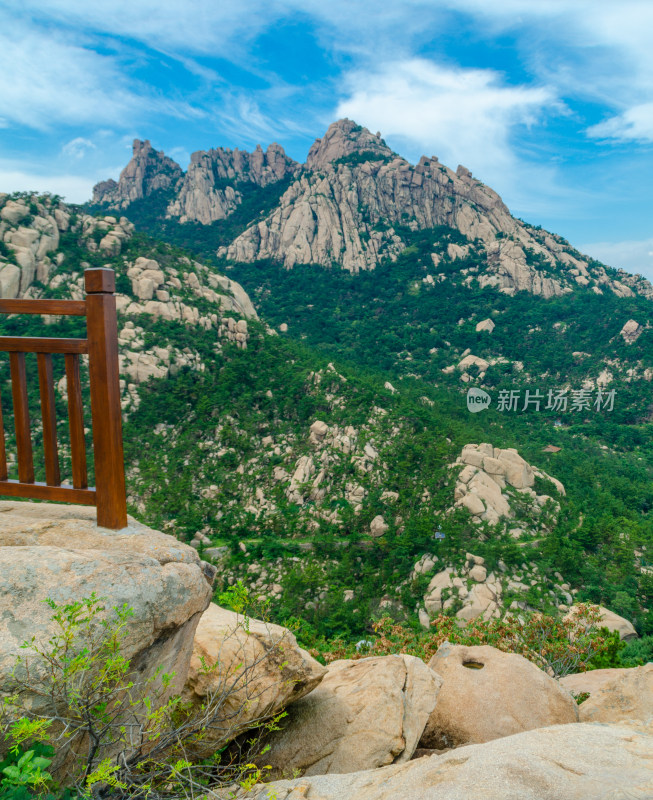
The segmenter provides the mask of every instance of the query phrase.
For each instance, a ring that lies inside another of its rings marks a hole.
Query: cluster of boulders
[[[289,630],[242,616],[209,603],[215,568],[201,561],[193,549],[131,520],[127,529],[116,534],[96,527],[89,509],[0,502],[3,530],[0,563],[6,636],[0,638],[0,686],[6,690],[22,642],[34,636],[44,643],[54,632],[45,597],[60,603],[86,598],[94,591],[105,599],[106,608],[128,604],[134,613],[127,626],[121,652],[146,679],[160,666],[174,675],[169,691],[156,699],[163,703],[172,691],[180,693],[206,726],[203,737],[189,746],[192,757],[206,758],[252,727],[286,709],[286,717],[266,735],[258,763],[275,782],[241,793],[242,798],[301,798],[384,797],[439,798],[477,796],[490,800],[509,797],[542,800],[645,797],[653,777],[651,768],[653,705],[653,665],[627,670],[603,670],[556,680],[523,658],[488,647],[465,647],[443,643],[429,663],[405,654],[336,661],[324,667],[301,648]],[[589,698],[579,707],[572,693],[589,692]],[[70,765],[52,765],[62,778]],[[491,766],[492,781],[478,784]]]
[[[454,493],[455,505],[467,509],[475,522],[485,521],[492,525],[515,516],[510,502],[512,492],[518,492],[522,498],[530,501],[533,512],[537,514],[543,508],[549,504],[551,508],[559,509],[558,501],[545,494],[537,494],[533,488],[536,477],[550,481],[555,487],[559,495],[565,496],[565,489],[561,482],[527,463],[515,448],[499,449],[488,443],[469,444],[464,447],[454,466],[463,465],[462,469],[457,476]]]
[[[484,558],[467,552],[463,564],[443,566],[436,555],[427,552],[416,562],[408,580],[412,582],[420,577],[432,574],[421,603],[415,609],[422,627],[430,629],[432,619],[443,613],[453,613],[462,626],[478,618],[485,620],[503,617],[506,612],[519,616],[522,612],[532,612],[536,610],[531,599],[534,594],[539,598],[539,605],[555,607],[560,614],[573,615],[576,609],[575,600],[579,590],[570,586],[557,571],[553,576],[542,572],[534,562],[524,562],[519,566],[509,567],[499,559],[497,571],[489,571]],[[630,621],[608,609],[600,607],[601,625],[609,630],[618,632],[621,639],[627,641],[638,636]]]
[[[134,319],[143,315],[167,321],[175,321],[216,331],[219,341],[230,342],[245,350],[251,336],[247,321],[259,319],[250,299],[239,284],[214,272],[201,263],[182,257],[163,266],[153,259],[142,256],[128,262],[125,254],[118,258],[134,231],[134,225],[124,217],[76,214],[66,205],[47,196],[9,198],[7,194],[0,194],[0,239],[10,251],[10,257],[0,253],[0,298],[39,297],[63,289],[70,299],[81,300],[85,295],[83,270],[91,265],[84,261],[67,266],[60,240],[61,232],[71,231],[88,252],[103,254],[113,260],[107,266],[117,269],[118,275],[124,269],[131,284],[131,291],[125,291],[125,285],[119,281],[116,302],[120,323],[123,317],[128,318],[119,329],[122,405],[125,410],[132,410],[139,405],[138,384],[153,378],[163,378],[185,367],[201,370],[205,367],[197,353],[189,347],[180,350],[164,343],[157,347],[146,349],[141,335],[143,330]],[[65,380],[58,386],[65,397]],[[130,188],[125,195],[135,199]],[[143,158],[147,157],[149,150],[145,147]]]
[[[15,200],[9,199],[7,194],[0,193],[0,239],[12,253],[12,262],[0,252],[0,297],[12,299],[26,294],[35,279],[45,284],[55,263],[60,263],[59,253],[54,263],[49,254],[59,247],[60,232],[69,229],[70,215],[66,209],[58,204],[32,201],[21,198]]]

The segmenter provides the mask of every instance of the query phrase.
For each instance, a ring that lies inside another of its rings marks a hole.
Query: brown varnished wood
[[[121,529],[127,525],[126,497],[122,435],[122,413],[120,400],[116,305],[113,293],[115,286],[115,276],[111,270],[87,270],[85,274],[87,317],[87,332],[93,437],[94,444],[98,525],[113,529]]]
[[[17,481],[0,481],[0,496],[7,496],[78,504],[83,505],[96,505],[96,493],[94,488],[84,489],[76,489],[66,486],[52,487],[40,482],[28,484],[24,484]]]
[[[67,385],[69,420],[71,454],[73,481],[73,487],[77,489],[86,489],[88,484],[82,398],[79,364],[79,356],[75,354],[67,354],[65,358]]]
[[[0,393],[0,481],[5,481],[8,477],[8,473],[6,457],[5,435],[3,419],[1,391]]]
[[[34,299],[0,299],[0,313],[15,314],[27,314],[77,316],[86,316],[86,306],[85,301]]]
[[[87,316],[88,339],[60,339],[33,337],[0,337],[0,352],[10,352],[10,358],[19,471],[19,481],[8,480],[2,423],[2,412],[0,407],[0,495],[96,505],[98,525],[116,530],[127,526],[126,500],[120,395],[114,272],[108,269],[92,269],[85,272],[86,301],[40,300],[0,300],[0,313]],[[56,485],[60,483],[51,353],[65,354],[73,479],[73,487]],[[47,483],[35,483],[26,385],[25,354],[29,352],[37,353],[43,422]],[[89,354],[89,371],[96,480],[97,488],[88,489],[81,386],[79,371],[79,354]]]
[[[19,479],[21,483],[33,484],[35,479],[34,472],[27,389],[25,357],[24,353],[16,352],[10,352],[10,361],[15,428],[15,434],[17,449]]]
[[[0,352],[65,354],[69,353],[78,354],[83,354],[88,352],[87,343],[87,339],[63,339],[40,337],[10,337],[0,336]]]
[[[47,486],[58,486],[61,482],[58,452],[54,387],[52,364],[52,358],[50,354],[39,353],[37,356],[43,431],[43,439],[46,479]]]

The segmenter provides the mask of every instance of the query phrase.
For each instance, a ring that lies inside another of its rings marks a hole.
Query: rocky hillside
[[[481,287],[491,286],[507,293],[525,291],[545,297],[558,296],[586,286],[599,295],[607,291],[623,297],[638,295],[653,298],[653,287],[643,278],[610,269],[580,254],[563,238],[515,219],[496,192],[479,181],[462,165],[454,172],[435,157],[422,157],[416,166],[394,153],[380,137],[346,119],[333,123],[324,136],[313,144],[303,166],[289,159],[278,144],[250,153],[220,149],[194,153],[188,171],[182,175],[180,168],[146,142],[134,142],[134,156],[117,182],[106,181],[94,187],[94,204],[126,209],[135,198],[152,197],[168,188],[165,216],[183,222],[196,221],[206,225],[230,217],[241,205],[248,186],[264,187],[277,183],[282,191],[276,205],[269,209],[253,203],[241,232],[219,248],[219,256],[242,263],[271,259],[290,269],[297,264],[336,265],[354,273],[373,269],[386,259],[393,260],[410,246],[410,233],[446,227],[461,233],[463,243],[440,246],[435,236],[430,260],[430,281],[448,280],[451,262],[472,259],[465,280]]]
[[[308,642],[324,634],[360,637],[380,612],[415,625],[442,611],[463,620],[537,608],[561,615],[573,600],[592,600],[614,611],[643,635],[652,631],[650,570],[653,454],[644,393],[653,367],[645,297],[600,296],[585,286],[550,299],[464,283],[468,275],[434,279],[431,231],[406,231],[413,243],[392,260],[359,274],[302,267],[216,263],[139,233],[124,214],[90,214],[49,197],[1,196],[0,286],[3,296],[81,297],[84,267],[109,265],[117,271],[119,333],[130,509],[145,521],[175,533],[218,561],[224,586],[239,580],[272,603],[276,621],[299,620]],[[539,416],[501,413],[496,404],[482,415],[469,415],[460,392],[470,384],[505,391],[524,376],[595,382],[604,352],[621,361],[606,365],[634,407],[592,420],[572,412]],[[15,334],[79,335],[75,320],[2,319],[3,331]],[[439,241],[445,265],[456,264],[448,252],[466,246],[461,233],[443,227]],[[12,419],[6,362],[0,359],[0,392],[10,445]],[[242,207],[286,178],[244,191]],[[586,324],[578,309],[592,313],[592,302],[603,304],[603,319]],[[311,159],[327,158],[334,143],[327,139],[312,150]],[[65,383],[58,374],[60,420],[65,419]],[[378,154],[386,145],[367,133],[365,147]],[[39,419],[37,383],[31,380],[34,419]],[[34,430],[37,457],[41,433]]]
[[[128,409],[139,402],[135,387],[153,377],[162,378],[186,368],[204,370],[207,356],[193,346],[194,330],[200,329],[209,333],[218,349],[224,341],[245,350],[250,335],[247,323],[259,320],[250,299],[240,285],[165,245],[156,248],[134,233],[134,225],[123,216],[89,216],[49,196],[12,195],[0,194],[0,297],[9,298],[55,297],[77,299],[83,298],[83,270],[91,266],[107,266],[116,270],[119,325],[120,366],[124,394],[123,405]],[[187,327],[189,335],[174,343],[169,327],[177,325]],[[40,324],[16,320],[15,325]],[[62,379],[59,390],[65,392],[65,383]]]

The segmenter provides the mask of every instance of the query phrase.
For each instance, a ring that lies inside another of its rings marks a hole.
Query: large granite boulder
[[[392,655],[383,657],[336,661],[329,665],[326,675],[319,687],[288,709],[287,723],[269,738],[270,750],[262,756],[262,763],[273,768],[272,776],[291,775],[295,769],[306,775],[353,772],[407,761],[412,757],[429,716],[435,706],[441,679],[419,659],[408,655]]]
[[[457,646],[444,641],[428,665],[443,678],[443,683],[436,706],[427,724],[419,746],[439,749],[473,743],[480,743],[528,730],[552,725],[577,722],[579,718],[577,705],[569,693],[560,687],[557,682],[520,655],[503,652],[489,646]]]
[[[406,763],[347,775],[335,774],[307,777],[257,786],[244,796],[249,800],[365,800],[540,800],[649,800],[653,795],[653,767],[651,761],[653,737],[618,726],[571,724],[528,731],[484,744],[467,746],[440,756],[423,757]]]
[[[45,602],[48,598],[60,605],[87,598],[93,594],[102,599],[108,616],[114,607],[129,606],[133,612],[122,637],[121,654],[129,660],[139,683],[152,678],[159,667],[173,676],[168,692],[160,697],[161,703],[169,694],[181,692],[189,666],[196,627],[210,600],[215,568],[201,562],[196,552],[173,537],[151,529],[131,519],[127,528],[119,532],[98,528],[95,523],[95,509],[0,501],[0,694],[10,688],[17,657],[29,654],[20,646],[32,637],[45,646],[55,632],[51,609]]]
[[[594,670],[584,673],[569,675],[559,680],[560,684],[568,690],[576,693],[589,692],[590,696],[580,706],[580,721],[585,722],[601,722],[608,723],[625,722],[630,723],[637,722],[647,726],[653,726],[653,662],[636,668]]]
[[[600,620],[598,624],[601,627],[605,627],[612,632],[618,632],[621,640],[625,641],[629,641],[638,637],[636,630],[630,621],[610,610],[601,606],[598,606],[600,613]],[[572,618],[577,611],[577,605],[572,605],[568,613],[565,617],[565,620]]]
[[[286,706],[312,691],[323,678],[327,670],[299,646],[293,634],[281,626],[242,616],[211,603],[198,623],[184,695],[198,711],[203,706],[215,709],[211,723],[205,728],[202,739],[193,745],[193,750],[200,755],[208,756],[256,722],[273,717]]]

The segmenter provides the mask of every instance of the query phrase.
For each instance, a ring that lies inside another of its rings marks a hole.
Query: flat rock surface
[[[649,800],[653,795],[653,737],[617,726],[575,723],[528,731],[484,744],[466,746],[439,756],[424,757],[407,763],[344,775],[333,774],[260,785],[241,797],[250,800],[419,800]]]

